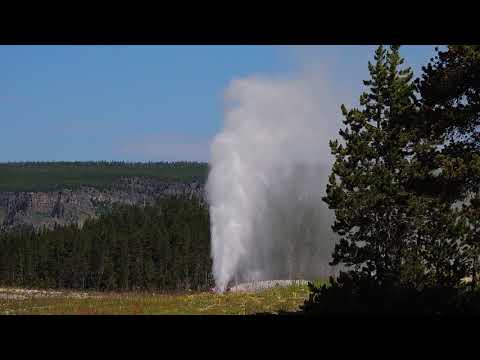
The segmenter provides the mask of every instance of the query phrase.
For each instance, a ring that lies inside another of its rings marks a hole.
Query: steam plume
[[[207,184],[207,192],[210,206],[213,268],[217,289],[223,291],[231,280],[242,281],[280,279],[309,279],[330,274],[332,269],[328,266],[335,238],[331,230],[333,216],[321,199],[324,195],[331,164],[328,142],[334,135],[338,126],[337,104],[330,101],[324,80],[318,73],[303,74],[295,78],[274,78],[255,76],[233,80],[226,91],[227,102],[224,128],[214,139],[211,149],[211,168]]]

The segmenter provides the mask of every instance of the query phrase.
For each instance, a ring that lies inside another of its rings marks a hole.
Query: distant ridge
[[[208,163],[183,161],[171,162],[137,162],[115,161],[44,161],[40,162],[30,161],[22,162],[6,162],[0,163],[0,192],[39,191],[54,191],[65,188],[74,189],[85,186],[101,189],[108,188],[123,178],[142,177],[167,182],[194,182],[205,183],[208,173]]]

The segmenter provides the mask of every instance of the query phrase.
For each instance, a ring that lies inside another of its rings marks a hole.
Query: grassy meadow
[[[221,294],[210,292],[191,292],[179,294],[141,293],[113,293],[91,292],[47,291],[6,288],[0,288],[0,314],[7,315],[104,315],[244,315],[268,313],[275,314],[282,312],[296,312],[308,296],[309,291],[307,285],[293,285],[288,287],[277,287],[253,293],[238,292]]]

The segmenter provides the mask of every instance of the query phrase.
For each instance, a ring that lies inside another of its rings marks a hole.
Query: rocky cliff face
[[[55,224],[62,225],[75,223],[81,226],[86,219],[97,217],[114,203],[133,204],[143,205],[168,196],[184,196],[198,199],[206,205],[206,199],[203,185],[197,182],[185,183],[169,183],[139,178],[127,178],[120,181],[107,190],[100,190],[86,186],[76,190],[65,189],[53,192],[0,192],[0,231],[6,231],[23,226],[33,227],[38,230],[43,227],[52,228]]]

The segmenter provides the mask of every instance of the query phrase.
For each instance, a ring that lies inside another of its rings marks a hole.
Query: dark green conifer
[[[380,45],[375,53],[375,63],[368,64],[371,79],[363,82],[367,89],[360,97],[361,108],[348,110],[342,105],[345,127],[339,131],[343,141],[331,141],[330,146],[335,159],[327,188],[327,196],[323,199],[335,213],[334,231],[340,235],[340,242],[335,246],[332,265],[342,264],[372,277],[380,284],[398,282],[407,261],[410,237],[410,218],[408,209],[409,195],[405,190],[404,184],[409,164],[406,147],[410,139],[410,134],[401,124],[400,119],[410,116],[414,100],[414,88],[411,68],[399,69],[404,62],[399,53],[399,46],[391,46],[388,50]]]

